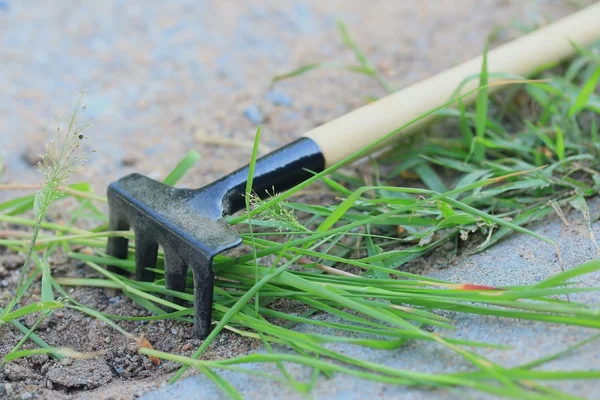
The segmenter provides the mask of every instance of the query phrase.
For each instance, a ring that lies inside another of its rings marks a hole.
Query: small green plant
[[[80,110],[84,109],[83,95],[80,95],[73,110],[71,117],[67,125],[66,131],[61,130],[60,120],[58,121],[55,136],[46,147],[46,154],[42,155],[38,167],[44,178],[41,188],[35,193],[33,207],[33,211],[36,217],[33,233],[27,250],[24,264],[17,285],[17,294],[0,316],[0,322],[14,307],[24,293],[24,284],[32,259],[33,252],[40,230],[43,221],[50,207],[62,194],[59,188],[67,183],[72,175],[80,171],[88,160],[88,156],[80,156],[76,153],[80,150],[81,141],[88,138],[82,134],[89,124],[80,125],[78,118]],[[51,290],[47,285],[45,290]]]

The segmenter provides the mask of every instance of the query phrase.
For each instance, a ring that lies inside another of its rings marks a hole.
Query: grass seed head
[[[80,156],[76,154],[77,150],[81,147],[81,140],[88,138],[82,134],[89,124],[79,124],[78,115],[80,110],[84,109],[83,98],[83,93],[79,98],[75,106],[70,120],[67,127],[66,132],[61,131],[60,122],[57,125],[57,131],[54,137],[46,146],[46,154],[41,155],[41,160],[38,164],[38,171],[44,175],[44,181],[40,190],[36,192],[34,204],[34,211],[38,217],[46,214],[50,205],[60,197],[60,192],[59,187],[65,184],[69,181],[73,174],[80,172],[89,158],[89,156]]]
[[[309,230],[298,221],[293,211],[285,201],[281,201],[273,204],[272,206],[264,208],[259,214],[259,216],[262,220],[276,222],[278,231],[292,231],[305,232]],[[259,196],[254,193],[250,193],[250,203],[252,207],[256,209],[262,205],[263,201]],[[273,191],[272,197],[276,197],[277,194]]]

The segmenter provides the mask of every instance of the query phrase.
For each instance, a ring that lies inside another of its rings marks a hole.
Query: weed
[[[35,193],[33,205],[33,211],[36,217],[33,233],[26,252],[25,262],[17,283],[17,294],[0,316],[0,322],[11,311],[24,293],[24,280],[27,275],[32,258],[34,247],[43,221],[50,207],[61,195],[60,187],[66,184],[74,173],[78,173],[89,158],[78,156],[76,152],[80,147],[81,140],[87,138],[82,134],[88,125],[79,125],[78,116],[80,109],[84,108],[83,95],[81,95],[75,106],[66,131],[62,133],[59,120],[57,127],[57,131],[55,136],[46,147],[46,153],[38,164],[40,173],[45,177],[40,190]],[[52,300],[52,295],[46,291],[51,289],[44,284],[44,300]],[[50,274],[45,269],[45,275]]]

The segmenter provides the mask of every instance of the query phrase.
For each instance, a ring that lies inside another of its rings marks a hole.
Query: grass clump
[[[58,122],[56,135],[46,147],[46,154],[41,155],[41,160],[38,165],[39,171],[45,177],[41,187],[34,195],[33,208],[35,219],[34,229],[26,253],[25,262],[17,284],[17,295],[13,297],[9,305],[0,316],[0,322],[10,313],[23,294],[25,277],[27,276],[32,257],[35,244],[43,221],[51,205],[62,196],[62,192],[58,189],[67,183],[72,175],[80,171],[88,160],[87,156],[78,156],[77,151],[80,147],[80,141],[86,138],[83,134],[88,125],[79,125],[78,116],[80,109],[85,108],[82,95],[75,105],[70,121],[67,126],[66,132],[61,131],[60,122]],[[45,290],[43,298],[48,301],[52,298],[52,294]],[[43,289],[52,290],[46,284]]]
[[[599,63],[592,51],[582,50],[580,55],[566,65],[539,74],[543,81],[518,80],[497,96],[489,97],[485,90],[487,71],[483,63],[476,107],[469,109],[452,100],[431,111],[453,127],[454,134],[432,134],[401,145],[374,162],[371,176],[351,174],[342,167],[365,154],[367,148],[292,189],[261,202],[247,187],[246,212],[226,219],[239,230],[250,251],[238,257],[222,255],[215,259],[216,280],[214,302],[215,329],[190,357],[139,345],[139,353],[182,364],[183,368],[173,377],[174,382],[189,365],[204,373],[232,398],[241,398],[235,387],[218,375],[221,370],[242,371],[279,382],[307,394],[318,377],[338,373],[389,384],[458,390],[462,388],[517,399],[553,399],[573,397],[547,386],[542,381],[599,379],[600,371],[543,371],[537,367],[559,358],[582,343],[528,364],[508,367],[487,358],[478,349],[502,349],[507,346],[453,338],[448,333],[455,329],[451,316],[461,313],[535,321],[599,329],[598,308],[568,300],[568,295],[599,290],[573,284],[578,277],[600,270],[600,261],[594,259],[528,286],[492,287],[470,282],[450,282],[413,273],[404,268],[414,260],[451,244],[451,253],[481,252],[516,231],[548,244],[548,251],[555,251],[556,242],[526,226],[568,206],[580,210],[591,233],[592,221],[587,200],[600,192],[600,172],[597,167],[599,98],[595,91]],[[106,237],[131,233],[106,231],[104,214],[91,201],[105,202],[84,183],[68,194],[78,200],[80,213],[69,225],[44,222],[39,212],[32,218],[23,215],[35,207],[44,212],[43,202],[55,195],[26,196],[0,204],[0,221],[34,228],[31,234],[0,239],[0,245],[21,251],[29,244],[36,267],[19,286],[11,306],[2,315],[2,322],[15,322],[24,315],[68,307],[103,321],[130,338],[119,322],[171,320],[191,323],[193,292],[172,292],[165,290],[160,262],[156,282],[138,282],[104,269]],[[352,357],[331,346],[340,343],[389,350],[401,349],[408,341],[428,341],[457,354],[473,366],[469,372],[436,374],[396,368]],[[116,288],[148,312],[143,316],[119,316],[93,310],[72,300],[64,287]],[[218,360],[199,359],[223,329],[265,344],[266,352]],[[44,257],[59,249],[100,274],[95,278],[53,277]],[[355,53],[360,66],[348,69],[375,77],[387,90],[393,90],[343,28],[343,40]],[[326,188],[331,204],[313,204],[294,196],[318,181]],[[38,279],[42,280],[43,301],[13,309],[23,294]],[[199,158],[191,151],[165,180],[174,185]],[[290,362],[313,368],[313,376],[308,382],[297,381],[285,367]],[[4,362],[42,352],[64,354],[64,349],[47,348],[19,351],[17,347],[5,357]],[[242,366],[250,362],[276,364],[281,374],[265,374]],[[89,231],[74,226],[83,217],[101,221],[98,227]],[[133,271],[135,264],[132,247],[129,258],[116,262],[125,271]],[[283,300],[297,305],[298,313],[282,312],[276,305]],[[300,68],[277,78],[286,80],[319,66]],[[326,333],[293,329],[298,323],[325,329]],[[53,299],[43,285],[59,292],[63,298]],[[166,295],[183,300],[182,306],[165,299]],[[78,245],[92,250],[85,253],[73,251]],[[254,162],[260,136],[259,129],[254,147]],[[25,333],[35,339],[33,327]],[[163,305],[177,311],[167,313]]]

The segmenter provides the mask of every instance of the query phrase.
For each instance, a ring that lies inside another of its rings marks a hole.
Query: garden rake
[[[188,267],[192,272],[195,302],[193,336],[202,339],[210,332],[214,281],[213,260],[215,256],[240,244],[242,239],[223,217],[245,208],[246,185],[249,171],[248,165],[200,189],[180,189],[171,187],[139,174],[131,174],[112,183],[108,188],[110,230],[119,231],[134,229],[135,245],[135,279],[143,281],[154,281],[159,244],[163,248],[165,259],[164,271],[166,288],[175,291],[185,291]],[[285,191],[333,165],[360,151],[376,141],[381,143],[373,149],[380,149],[398,139],[423,128],[434,116],[423,118],[392,135],[388,134],[451,99],[465,78],[476,76],[481,70],[483,55],[473,59],[360,108],[346,115],[313,129],[298,140],[256,160],[252,190],[261,198],[268,196],[268,189],[271,193]],[[570,16],[493,50],[486,55],[491,84],[495,72],[525,77],[552,63],[556,63],[573,55],[577,49],[573,44],[583,47],[600,38],[600,4],[595,4]],[[107,253],[111,256],[124,260],[128,255],[128,240],[123,237],[109,237]],[[476,90],[478,83],[476,79],[471,79],[462,88],[463,93]],[[462,99],[465,104],[471,103],[477,94],[474,93]],[[500,85],[490,84],[489,91],[497,90]],[[109,265],[113,272],[117,267]]]

